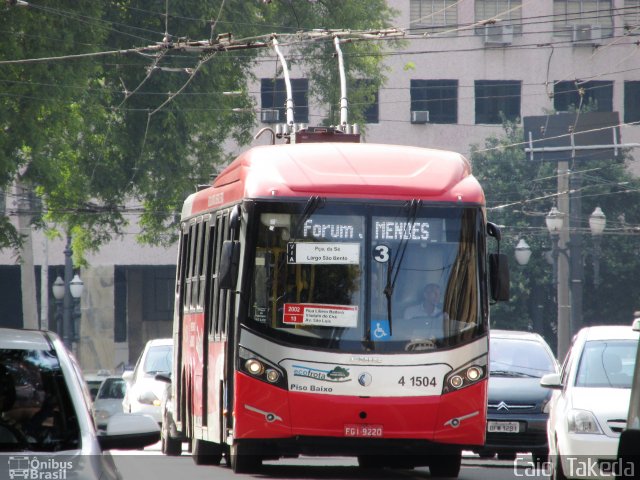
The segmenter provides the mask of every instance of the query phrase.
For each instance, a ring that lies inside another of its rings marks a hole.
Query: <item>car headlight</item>
[[[585,410],[574,410],[569,411],[567,419],[568,431],[569,433],[584,434],[603,434],[603,433],[595,417],[592,412]]]
[[[109,411],[103,410],[96,410],[94,416],[95,419],[97,423],[105,422],[109,419],[110,415]]]
[[[151,405],[159,407],[161,404],[160,400],[158,398],[154,393],[150,391],[146,391],[138,396],[138,401],[143,404]]]

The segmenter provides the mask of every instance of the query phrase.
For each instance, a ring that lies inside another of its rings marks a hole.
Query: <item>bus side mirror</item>
[[[224,240],[222,247],[218,276],[219,282],[219,287],[222,289],[235,289],[237,281],[238,270],[240,254],[240,246],[238,241],[228,240]]]
[[[489,256],[489,270],[491,293],[491,297],[493,301],[508,301],[510,297],[510,280],[508,264],[508,258],[506,254],[491,253]]]

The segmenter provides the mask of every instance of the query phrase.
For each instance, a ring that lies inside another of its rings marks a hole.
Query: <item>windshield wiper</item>
[[[301,214],[289,241],[292,242],[297,240],[304,225],[304,224],[319,207],[324,206],[325,198],[316,195],[309,198]]]
[[[416,220],[417,214],[422,202],[416,199],[412,199],[408,206],[408,213],[405,226],[405,233],[400,240],[397,251],[394,256],[387,270],[387,282],[384,291],[387,301],[387,307],[389,330],[389,335],[392,336],[392,296],[406,250],[408,243],[411,231]]]

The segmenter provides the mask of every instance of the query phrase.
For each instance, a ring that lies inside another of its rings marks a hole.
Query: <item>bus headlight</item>
[[[457,375],[453,375],[455,376],[450,377],[449,381],[450,385],[457,389],[459,388],[463,385],[464,381],[461,376]]]
[[[443,388],[443,394],[459,390],[460,389],[465,388],[478,382],[487,377],[487,356],[484,355],[475,359],[471,362],[453,371],[446,375]]]
[[[239,370],[248,374],[254,378],[270,384],[284,389],[288,389],[287,377],[285,373],[280,367],[257,354],[241,346],[238,351],[239,361]]]
[[[265,369],[264,365],[258,360],[254,358],[250,358],[245,363],[245,369],[253,375],[258,376],[262,375],[264,373]]]
[[[469,368],[466,373],[467,379],[473,382],[477,380],[481,377],[482,373],[481,369],[477,367],[474,366]]]
[[[266,373],[266,377],[268,381],[272,383],[276,383],[278,380],[280,376],[278,372],[276,370],[272,369],[267,369]]]

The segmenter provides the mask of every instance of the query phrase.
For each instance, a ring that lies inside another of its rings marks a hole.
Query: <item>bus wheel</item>
[[[448,454],[433,456],[429,464],[429,469],[432,477],[452,477],[456,478],[458,477],[461,465],[461,452],[454,454]]]
[[[257,471],[260,469],[262,462],[262,458],[259,456],[249,452],[247,452],[246,446],[240,442],[236,441],[230,446],[229,457],[229,464],[234,473],[252,473]]]
[[[222,458],[222,445],[211,442],[198,439],[192,439],[191,448],[191,452],[194,463],[198,465],[219,465]]]

